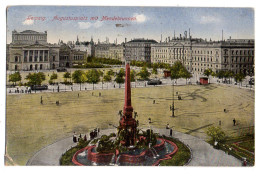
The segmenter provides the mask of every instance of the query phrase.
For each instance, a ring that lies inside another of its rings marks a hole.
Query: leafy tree
[[[34,85],[41,85],[41,84],[45,79],[46,78],[44,73],[42,72],[38,72],[40,73],[29,73],[26,77],[25,79],[28,80],[27,85],[31,86]]]
[[[21,74],[18,72],[16,72],[10,75],[9,76],[9,82],[13,82],[16,86],[16,82],[21,81]]]
[[[148,70],[146,66],[144,66],[137,75],[140,76],[141,79],[146,80],[148,79],[151,74]]]
[[[212,69],[208,68],[209,69],[204,70],[204,75],[208,77],[210,83],[210,81],[209,76],[212,75],[213,72]]]
[[[216,72],[216,76],[220,79],[223,79],[224,77],[225,72],[222,70],[220,70],[217,74]]]
[[[246,76],[242,73],[237,73],[234,77],[235,81],[241,83],[238,85],[242,86],[242,82],[245,78]]]
[[[85,82],[86,82],[87,78],[86,79],[86,74],[81,70],[77,70],[72,74],[72,78],[74,82],[75,83],[79,83],[80,85],[80,92],[81,90],[81,84]]]
[[[65,72],[63,75],[64,80],[65,78],[64,82],[67,82],[67,79],[71,78],[71,74],[69,72]]]
[[[112,79],[111,75],[110,75],[108,71],[104,76],[103,79],[104,82],[107,82],[107,88],[108,86],[108,81],[109,83]]]
[[[175,62],[173,66],[170,68],[171,74],[171,79],[176,79],[176,84],[177,82],[177,80],[182,77],[184,76],[186,68],[184,67],[180,61],[176,61],[178,62]]]
[[[119,84],[119,86],[120,88],[120,84],[124,83],[125,82],[124,75],[125,77],[125,72],[123,68],[122,67],[116,75],[115,82]]]
[[[87,79],[86,81],[89,83],[92,83],[93,85],[93,91],[94,89],[94,84],[98,83],[100,80],[101,72],[95,69],[90,69],[92,70],[87,71],[86,75]],[[102,73],[103,75],[103,72]]]
[[[54,81],[55,80],[59,77],[58,76],[56,73],[53,73],[50,78],[49,84],[50,83],[51,85]]]
[[[152,74],[153,74],[157,75],[158,73],[158,69],[157,71],[158,68],[156,64],[153,65]]]
[[[206,133],[210,138],[211,136],[211,140],[214,141],[220,142],[224,141],[226,137],[224,131],[221,131],[223,130],[219,127],[211,126],[210,128],[209,126],[206,132]]]
[[[114,72],[111,68],[107,73],[108,75],[113,76],[114,76]]]
[[[136,74],[135,70],[131,70],[130,73],[130,80],[131,82],[135,82]]]
[[[192,75],[186,68],[182,74],[182,77],[186,79],[186,85],[187,83],[187,79],[188,79],[192,77]]]
[[[230,71],[226,71],[228,72],[229,81],[229,83],[231,79],[232,80],[231,78],[233,78],[235,74],[234,73],[233,71],[229,70]]]

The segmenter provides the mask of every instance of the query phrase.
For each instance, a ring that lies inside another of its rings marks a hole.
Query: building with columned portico
[[[47,43],[47,31],[43,32],[38,32],[31,30],[26,30],[18,33],[15,29],[12,33],[12,42],[7,46],[9,53],[7,56],[7,69],[13,71],[18,71],[22,70],[26,71],[33,70],[41,70],[56,69],[59,65],[59,46],[54,44]]]

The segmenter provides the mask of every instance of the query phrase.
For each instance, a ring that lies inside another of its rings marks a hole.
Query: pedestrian
[[[85,133],[84,137],[84,141],[87,141],[87,137]]]
[[[221,127],[221,121],[220,119],[219,124]]]
[[[99,91],[99,96],[100,98],[101,94]]]
[[[224,109],[225,114],[226,113],[226,109]]]
[[[40,103],[43,104],[42,95],[41,98]]]
[[[171,128],[170,130],[170,136],[172,136],[172,134],[173,130]]]
[[[169,129],[169,123],[167,123],[166,128],[167,129]]]
[[[73,138],[73,142],[76,143],[77,142],[77,138],[75,133],[74,131]]]
[[[244,158],[242,164],[242,166],[247,166],[247,162],[246,158]]]
[[[59,101],[56,101],[56,105],[58,106],[59,105]]]
[[[78,99],[79,97],[79,92],[78,94]]]
[[[153,104],[155,104],[155,100],[153,100]]]
[[[87,90],[86,86],[85,89],[86,90]]]
[[[237,125],[236,124],[236,121],[234,117],[233,122],[233,126]]]
[[[115,89],[115,85],[114,83],[114,87]]]
[[[149,124],[152,123],[151,120],[151,118],[148,118]]]

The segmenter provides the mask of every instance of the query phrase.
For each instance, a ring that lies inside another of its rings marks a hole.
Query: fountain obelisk
[[[130,72],[130,67],[129,63],[126,62],[125,71],[125,102],[124,106],[123,115],[119,123],[119,133],[122,132],[121,134],[124,134],[123,139],[124,137],[124,139],[120,141],[122,145],[128,146],[133,145],[135,144],[136,138],[136,126],[137,128],[136,120],[132,117],[133,109],[132,105],[131,104],[131,91]],[[123,133],[122,131],[123,129]]]

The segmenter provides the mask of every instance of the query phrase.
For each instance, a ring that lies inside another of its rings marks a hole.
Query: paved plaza
[[[173,137],[177,138],[185,144],[189,146],[191,150],[192,158],[190,162],[189,162],[187,166],[241,166],[241,161],[232,156],[227,154],[220,150],[215,149],[210,145],[203,140],[199,138],[189,135],[175,131],[173,133]],[[36,153],[27,163],[27,165],[50,166],[59,166],[59,160],[62,154],[66,152],[66,150],[76,145],[72,140],[72,136],[67,138],[60,140],[52,144],[47,146]],[[169,136],[169,130],[163,129],[153,129],[154,131],[159,133],[163,135]],[[108,134],[112,132],[116,132],[116,129],[109,129],[107,130],[102,130],[99,135]]]

